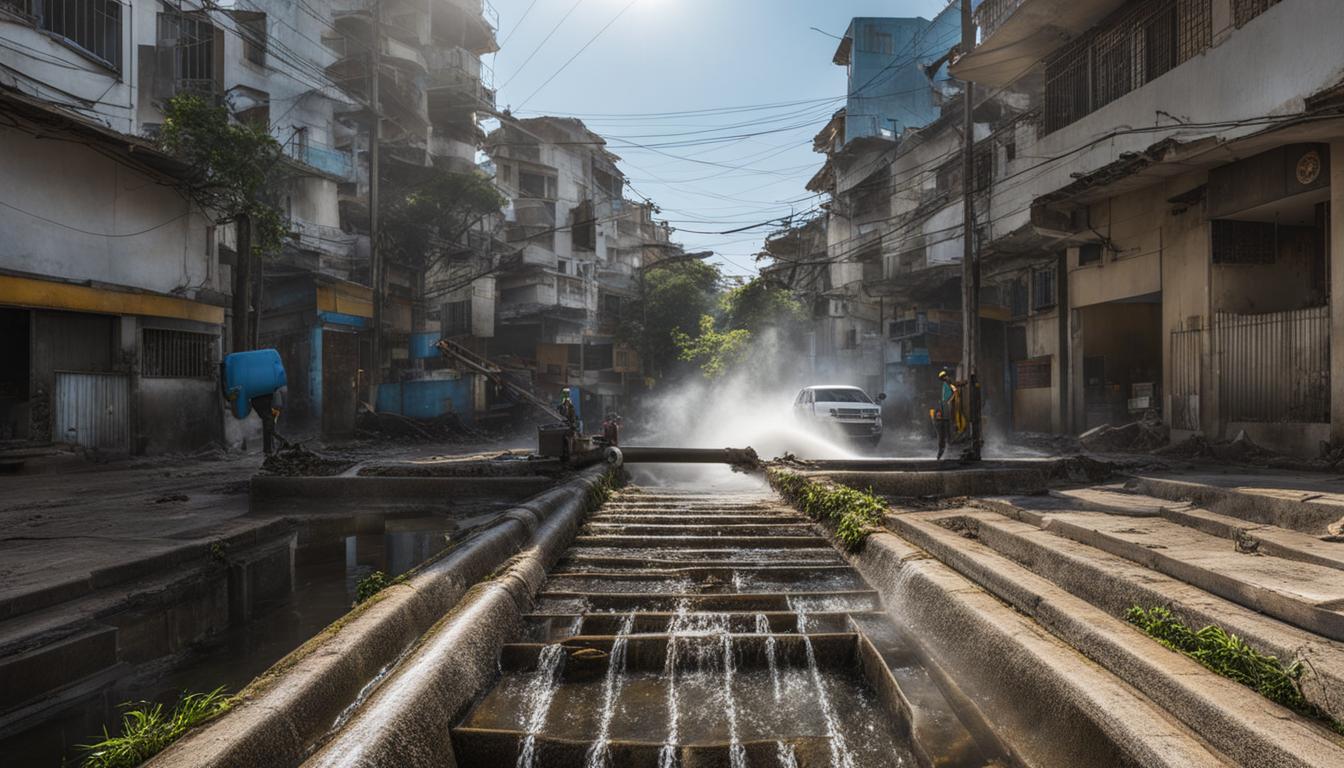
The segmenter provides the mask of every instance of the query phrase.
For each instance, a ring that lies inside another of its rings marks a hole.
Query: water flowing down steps
[[[733,496],[627,490],[619,493],[592,516],[538,593],[523,635],[501,649],[498,679],[452,732],[458,764],[528,768],[622,766],[661,768],[804,766],[863,768],[879,766],[988,766],[1008,763],[983,724],[950,701],[945,688],[923,667],[910,641],[882,612],[879,597],[809,521],[765,492]]]

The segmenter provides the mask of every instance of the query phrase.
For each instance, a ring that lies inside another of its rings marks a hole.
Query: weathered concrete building
[[[515,254],[511,268],[500,274],[495,350],[533,373],[537,391],[553,397],[563,387],[578,387],[584,397],[585,419],[596,419],[604,412],[624,409],[627,396],[643,383],[637,350],[616,340],[617,328],[624,314],[636,310],[644,267],[680,249],[670,242],[670,228],[652,218],[653,205],[624,199],[624,176],[602,138],[573,118],[544,117],[520,120],[506,119],[485,143],[496,169],[496,183],[511,201],[505,235]]]
[[[211,221],[174,188],[183,169],[136,135],[145,122],[134,85],[143,74],[141,47],[155,48],[155,5],[77,2],[58,14],[22,0],[0,4],[0,178],[0,371],[0,437],[70,443],[113,454],[190,449],[223,437],[223,411],[214,378],[230,276],[221,265]]]
[[[1029,284],[1016,289],[1030,296],[1026,339],[1012,348],[1014,423],[1074,432],[1157,409],[1180,437],[1195,433],[1227,438],[1243,429],[1258,442],[1304,454],[1340,428],[1344,390],[1330,363],[1344,358],[1338,325],[1344,293],[1333,283],[1332,244],[1344,231],[1333,201],[1344,156],[1333,150],[1341,131],[1337,96],[1344,59],[1329,38],[1344,22],[1344,6],[1317,0],[1220,0],[1062,3],[1037,0],[988,1],[978,10],[981,46],[952,67],[993,94],[1014,93],[1025,107],[995,137],[983,256],[987,273],[1008,259],[1032,261]],[[1046,17],[1058,35],[1042,35],[1038,21]]]

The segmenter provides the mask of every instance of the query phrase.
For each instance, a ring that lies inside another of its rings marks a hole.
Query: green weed
[[[1247,645],[1244,640],[1216,625],[1211,625],[1195,630],[1180,621],[1166,608],[1158,606],[1146,609],[1134,605],[1126,612],[1126,619],[1163,645],[1191,657],[1210,670],[1255,690],[1265,697],[1302,715],[1323,721],[1344,735],[1344,725],[1336,721],[1303,695],[1301,681],[1306,669],[1302,661],[1297,660],[1286,666],[1275,656],[1263,654]]]
[[[885,504],[873,494],[846,487],[836,487],[812,481],[800,474],[772,468],[768,473],[769,481],[783,497],[812,519],[835,524],[835,535],[850,551],[858,548],[870,533],[881,526],[886,508]]]
[[[112,737],[104,728],[103,741],[79,747],[86,753],[82,763],[83,768],[130,768],[137,766],[163,750],[190,729],[227,710],[231,704],[222,687],[207,693],[184,694],[169,712],[159,703],[139,702],[138,705],[124,704],[121,734]]]
[[[380,570],[376,570],[357,583],[355,604],[357,605],[364,602],[392,584],[393,580],[389,579],[385,573]]]

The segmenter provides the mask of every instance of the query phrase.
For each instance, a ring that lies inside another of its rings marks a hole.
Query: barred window
[[[1022,360],[1015,363],[1015,369],[1016,389],[1035,389],[1051,387],[1052,357],[1042,357],[1028,360]]]
[[[1084,35],[1055,52],[1046,62],[1045,113],[1045,131],[1051,132],[1074,122],[1164,74],[1211,46],[1211,0],[1145,0],[1127,5]]]
[[[210,378],[213,374],[213,353],[216,336],[208,334],[159,329],[144,329],[141,372],[144,377]]]
[[[1216,264],[1272,264],[1276,262],[1277,236],[1275,223],[1228,220],[1213,220],[1211,224],[1211,241],[1212,261]]]
[[[1233,21],[1235,27],[1240,28],[1254,18],[1263,13],[1276,4],[1281,0],[1233,0]]]
[[[469,299],[455,302],[447,302],[444,306],[444,310],[442,318],[442,334],[447,337],[471,335],[471,307],[472,303]]]
[[[122,5],[114,0],[0,0],[0,4],[36,21],[38,27],[64,40],[77,49],[118,72],[122,70]]]
[[[1040,310],[1053,307],[1057,304],[1056,287],[1056,270],[1053,268],[1037,269],[1032,272],[1032,310]]]

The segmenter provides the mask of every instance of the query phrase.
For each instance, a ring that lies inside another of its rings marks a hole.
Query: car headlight
[[[834,408],[829,409],[829,411],[830,417],[838,417],[838,409]]]

